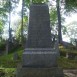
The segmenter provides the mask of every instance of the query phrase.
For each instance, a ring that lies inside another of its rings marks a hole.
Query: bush
[[[60,58],[59,56],[58,62],[58,66],[62,67],[64,69],[77,69],[77,61],[75,60],[70,60],[61,56]]]
[[[21,62],[22,53],[23,49],[21,48],[18,49],[17,50],[16,48],[15,53],[16,51],[19,57],[18,60],[13,60],[14,53],[11,53],[7,55],[0,56],[0,67],[10,68],[14,68],[17,67],[18,63]]]
[[[16,74],[15,73],[16,69],[14,68],[1,68],[0,71],[0,77],[15,77]]]
[[[0,77],[4,77],[5,76],[5,72],[4,69],[0,69]]]
[[[6,50],[5,49],[6,45],[5,40],[4,42],[0,42],[0,51]]]

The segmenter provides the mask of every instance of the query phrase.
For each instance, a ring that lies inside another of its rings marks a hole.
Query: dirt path
[[[68,77],[77,77],[77,69],[74,70],[70,69],[68,70],[63,70],[64,74]]]

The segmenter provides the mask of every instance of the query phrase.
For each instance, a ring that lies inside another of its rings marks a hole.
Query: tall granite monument
[[[28,36],[26,48],[51,48],[51,44],[52,46],[51,41],[51,34],[50,25],[50,21],[49,10],[47,5],[43,4],[37,5],[39,4],[33,4],[35,5],[31,5],[30,8],[30,12],[29,23],[28,32]]]
[[[54,45],[53,47],[52,40],[50,25],[50,18],[48,5],[43,3],[44,4],[40,3],[42,4],[31,4],[30,7],[29,23],[28,28],[28,37],[26,42],[26,46],[22,56],[22,62],[21,75],[19,69],[18,72],[17,77],[63,77],[63,73],[62,73],[61,69],[58,68],[57,63],[57,59],[59,55],[58,46],[58,41],[54,43]]]

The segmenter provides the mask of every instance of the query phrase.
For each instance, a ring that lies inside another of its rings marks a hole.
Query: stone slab
[[[23,66],[28,67],[50,67],[57,66],[57,61],[59,54],[58,56],[58,51],[57,51],[53,48],[54,49],[48,48],[33,48],[29,49],[31,48],[26,48],[24,54],[23,52],[22,61]]]
[[[57,67],[47,68],[28,68],[22,67],[24,68],[17,69],[17,72],[16,77],[64,77],[63,71],[62,68]]]

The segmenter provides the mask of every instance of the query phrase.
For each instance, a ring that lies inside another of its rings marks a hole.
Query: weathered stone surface
[[[19,68],[17,69],[17,73],[16,77],[64,77],[64,75],[62,69],[57,67],[47,68],[25,68],[21,67],[23,68]]]
[[[28,33],[28,37],[26,43],[27,41],[26,48],[51,48],[51,44],[52,46],[51,42],[51,38],[50,23],[50,19],[48,6],[45,4],[32,4],[30,7],[30,15],[29,20]]]
[[[26,48],[24,53],[23,54],[23,62],[22,60],[23,66],[28,67],[48,67],[57,66],[57,59],[59,55],[58,56],[58,51],[54,50],[56,49],[46,48],[33,48],[29,49],[31,48]]]

